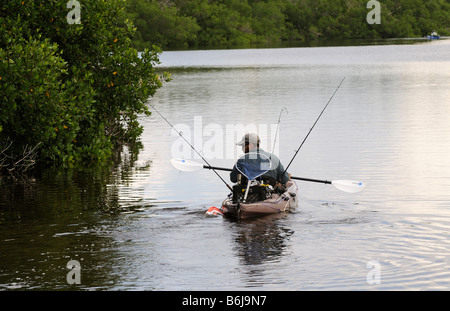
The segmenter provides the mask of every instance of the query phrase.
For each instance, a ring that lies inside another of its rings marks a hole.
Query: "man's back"
[[[284,172],[284,167],[277,156],[268,152],[267,152],[260,148],[256,148],[250,151],[253,153],[257,153],[265,156],[270,159],[271,165],[270,169],[262,175],[263,178],[267,177],[271,179],[277,183],[285,184],[289,179],[289,174],[286,172]],[[236,164],[230,174],[230,179],[233,183],[237,182],[237,177],[239,173],[238,169],[237,169]]]

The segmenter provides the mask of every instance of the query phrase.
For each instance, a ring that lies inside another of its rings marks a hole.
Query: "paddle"
[[[366,184],[362,182],[349,180],[331,180],[333,181],[314,179],[306,178],[291,176],[291,179],[296,180],[319,183],[330,184],[336,188],[342,191],[349,193],[356,193],[361,191],[365,189]],[[196,171],[203,169],[208,169],[224,171],[233,171],[229,168],[216,167],[202,164],[191,160],[177,159],[171,159],[172,165],[177,169],[181,171],[191,172]]]

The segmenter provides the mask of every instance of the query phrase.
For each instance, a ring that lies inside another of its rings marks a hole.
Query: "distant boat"
[[[441,37],[436,33],[438,32],[432,32],[431,35],[427,35],[427,38],[432,40],[434,39],[438,39]]]

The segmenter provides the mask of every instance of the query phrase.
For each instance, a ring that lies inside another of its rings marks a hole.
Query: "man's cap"
[[[247,133],[242,137],[241,141],[240,141],[235,145],[242,146],[246,143],[251,143],[255,145],[258,145],[260,142],[260,140],[258,136],[254,133]]]

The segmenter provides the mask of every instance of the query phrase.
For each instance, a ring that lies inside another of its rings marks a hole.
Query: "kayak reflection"
[[[244,265],[258,265],[269,262],[280,260],[288,246],[287,241],[294,232],[284,227],[282,220],[289,214],[285,213],[279,213],[249,220],[241,221],[227,219],[231,224],[229,228],[233,230],[234,240],[236,243],[235,247],[238,257],[242,260]]]

